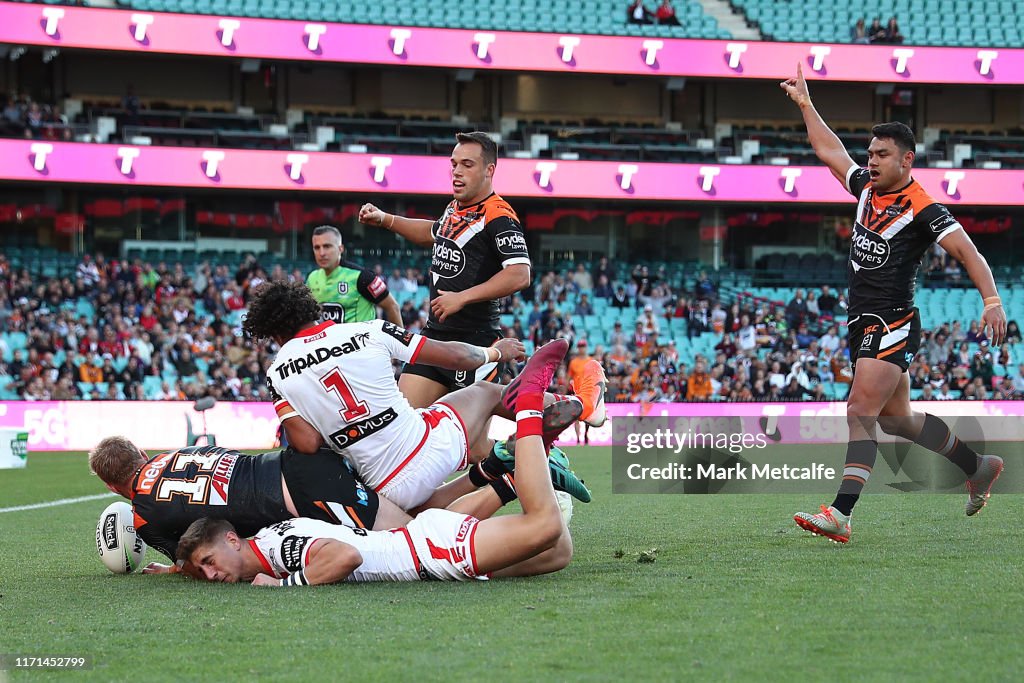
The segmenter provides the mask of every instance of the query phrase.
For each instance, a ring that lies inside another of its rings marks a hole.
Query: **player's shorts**
[[[474,541],[480,521],[474,517],[441,509],[428,509],[412,519],[406,527],[420,565],[421,574],[433,579],[454,581],[487,580],[488,576],[478,573]]]
[[[503,363],[486,363],[475,371],[451,370],[424,364],[406,364],[401,374],[419,375],[443,385],[451,392],[472,385],[475,381],[483,380],[497,383],[505,369]],[[468,332],[450,331],[443,331],[428,327],[420,333],[426,338],[439,341],[457,341],[484,347],[488,347],[503,337],[499,330],[485,330]]]
[[[917,307],[906,309],[899,309],[886,312],[861,314],[852,317],[848,323],[849,347],[851,354],[851,361],[855,368],[857,358],[873,358],[890,362],[906,371],[920,348],[921,336],[921,319]]]
[[[299,517],[306,517],[355,528],[373,529],[379,505],[378,495],[360,482],[345,460],[335,452],[325,447],[310,455],[299,453],[289,448],[282,452],[281,467],[285,482]]]
[[[412,452],[402,462],[376,489],[378,494],[387,498],[406,511],[414,509],[427,501],[437,487],[443,484],[451,474],[466,467],[469,453],[468,433],[458,413],[448,405],[440,402],[416,411],[423,418],[427,428],[422,440]]]

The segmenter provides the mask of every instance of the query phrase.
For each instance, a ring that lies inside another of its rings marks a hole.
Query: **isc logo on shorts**
[[[470,517],[465,517],[456,536],[456,542],[461,542],[465,541],[471,527],[475,520]]]

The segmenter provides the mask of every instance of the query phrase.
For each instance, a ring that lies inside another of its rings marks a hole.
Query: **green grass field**
[[[334,586],[291,590],[257,589],[244,585],[205,585],[172,576],[114,576],[105,570],[95,553],[94,530],[99,513],[113,498],[0,515],[0,653],[91,656],[94,669],[80,672],[7,672],[11,680],[70,678],[83,681],[324,680],[442,681],[627,680],[1019,680],[1024,664],[1018,638],[1024,627],[1022,495],[999,495],[979,517],[965,518],[962,495],[908,494],[865,496],[855,518],[853,542],[844,548],[801,532],[791,521],[792,512],[828,502],[819,495],[612,495],[610,448],[568,449],[576,469],[594,490],[595,503],[577,506],[572,523],[577,552],[572,566],[554,576],[470,584],[429,583]],[[104,492],[102,485],[87,473],[84,454],[30,454],[26,471],[0,471],[0,508]],[[654,548],[654,562],[638,562],[638,553]]]

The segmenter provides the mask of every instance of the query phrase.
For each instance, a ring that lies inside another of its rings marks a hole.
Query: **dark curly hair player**
[[[245,333],[256,339],[272,339],[277,336],[290,338],[302,329],[314,323],[320,315],[320,304],[313,298],[311,290],[302,282],[271,282],[260,286],[244,320],[242,326]]]
[[[352,323],[318,322],[319,309],[309,289],[300,283],[271,282],[258,287],[243,329],[252,336],[273,341],[281,347],[267,371],[267,384],[292,448],[308,454],[325,445],[346,458],[366,485],[405,509],[445,506],[456,497],[497,482],[503,503],[515,497],[511,481],[503,488],[499,479],[506,473],[499,454],[473,457],[469,447],[486,439],[487,422],[494,413],[511,418],[515,400],[504,395],[500,386],[483,380],[447,395],[426,408],[414,409],[399,389],[392,366],[392,360],[470,371],[485,365],[525,358],[522,341],[504,337],[486,348],[463,342],[433,340],[380,319]],[[561,401],[551,404],[544,417],[549,441],[580,416],[583,407],[577,399]],[[557,479],[582,500],[589,500],[589,494],[568,470],[567,464],[554,462],[560,469]],[[489,459],[492,468],[473,468],[469,476],[444,484],[451,473]],[[527,363],[522,372],[527,376],[537,371],[534,363]]]

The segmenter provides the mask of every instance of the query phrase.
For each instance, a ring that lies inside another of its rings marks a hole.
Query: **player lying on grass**
[[[562,519],[545,463],[545,448],[541,434],[543,394],[569,346],[565,340],[557,340],[540,349],[534,357],[543,360],[544,371],[521,379],[516,400],[517,442],[515,456],[516,481],[523,512],[482,520],[466,514],[434,509],[420,513],[405,528],[388,531],[355,530],[300,517],[264,528],[248,540],[224,520],[205,518],[192,524],[180,540],[179,557],[196,565],[210,581],[227,582],[251,581],[254,586],[300,586],[352,581],[470,580],[499,576],[523,576],[557,571],[568,564],[572,551],[571,539]],[[483,489],[478,493],[493,496],[492,490]]]
[[[204,516],[226,519],[247,535],[269,524],[301,516],[360,529],[388,529],[403,526],[412,518],[392,502],[365,487],[337,454],[325,447],[314,454],[300,454],[290,449],[253,456],[217,446],[195,446],[159,454],[151,458],[124,436],[104,438],[89,454],[90,469],[113,491],[132,501],[136,529],[143,540],[173,560],[177,554],[178,539],[191,523]],[[513,473],[506,454],[515,445],[499,442],[504,460],[495,455],[477,465],[480,475],[491,478],[491,495],[461,496],[465,487],[459,479],[445,485],[438,499],[451,509],[480,518],[490,517],[502,504],[515,498]],[[589,501],[589,493],[569,470],[566,458],[556,453],[549,460],[549,472],[555,486]],[[544,429],[552,438],[568,426],[579,414],[578,403],[561,401],[545,409]],[[152,573],[172,571],[170,566],[154,563],[147,569]]]
[[[486,429],[491,414],[512,418],[516,381],[504,393],[499,386],[483,381],[449,394],[427,408],[414,409],[399,391],[391,361],[417,362],[455,370],[472,370],[486,363],[524,358],[523,344],[507,337],[486,348],[460,342],[432,340],[381,320],[350,324],[316,323],[321,309],[304,283],[270,282],[258,288],[242,327],[252,338],[274,340],[281,347],[267,373],[267,383],[291,445],[301,452],[312,452],[324,444],[347,458],[366,485],[408,511],[442,506],[433,494],[449,475],[465,467],[471,456],[471,445],[487,438]],[[459,493],[467,493],[491,481],[474,467]],[[592,405],[599,403],[595,396],[570,400]],[[600,383],[593,382],[590,393],[601,393]],[[533,371],[528,361],[521,374],[527,376]]]

